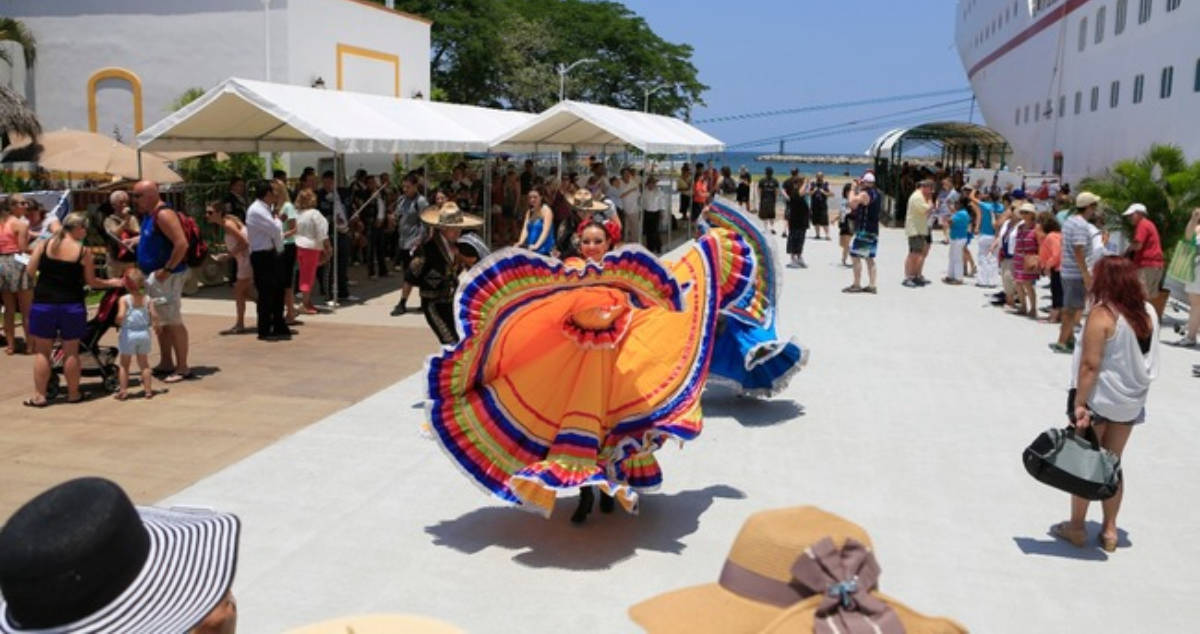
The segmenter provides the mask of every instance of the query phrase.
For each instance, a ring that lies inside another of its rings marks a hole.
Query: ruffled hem
[[[607,479],[604,470],[597,464],[562,460],[546,460],[528,466],[514,474],[508,481],[508,487],[526,509],[549,518],[559,493],[569,493],[577,491],[582,487],[595,486],[606,494],[615,498],[628,513],[638,514],[638,493],[631,486]]]
[[[755,345],[746,355],[744,360],[747,378],[757,373],[761,374],[766,370],[765,365],[777,360],[779,356],[793,347],[799,351],[796,361],[767,381],[765,385],[757,384],[749,387],[745,382],[713,372],[710,376],[710,381],[733,389],[743,396],[759,398],[770,398],[782,392],[790,382],[792,378],[806,366],[811,355],[811,350],[798,344],[793,337],[785,342],[775,341]],[[774,347],[770,354],[762,356],[756,356],[761,350],[768,347]]]

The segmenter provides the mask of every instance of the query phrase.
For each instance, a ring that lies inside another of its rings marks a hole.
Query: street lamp
[[[568,65],[559,64],[557,68],[558,73],[560,76],[560,86],[559,99],[561,103],[565,98],[565,79],[567,74],[577,66],[586,63],[596,63],[598,60],[591,58],[585,58],[576,61]]]
[[[650,96],[669,86],[669,84],[665,82],[660,83],[644,89],[644,112],[648,112],[648,105]]]

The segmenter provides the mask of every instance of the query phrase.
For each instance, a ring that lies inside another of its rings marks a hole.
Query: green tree
[[[1169,251],[1181,238],[1192,209],[1200,204],[1200,161],[1188,164],[1181,148],[1173,145],[1153,145],[1141,158],[1118,161],[1104,175],[1083,180],[1080,187],[1102,197],[1106,206],[1109,224],[1121,226],[1128,232],[1129,228],[1120,214],[1132,203],[1139,202],[1147,207],[1148,216],[1158,228],[1164,249]]]
[[[25,69],[31,69],[35,66],[36,58],[36,38],[28,28],[20,21],[7,17],[0,17],[0,41],[12,41],[18,43],[23,48]],[[11,65],[12,61],[7,50],[0,48],[0,58]]]
[[[618,2],[578,0],[398,0],[397,8],[432,19],[431,63],[433,88],[452,102],[535,111],[554,105],[558,97],[557,64],[567,64],[587,56],[598,61],[575,69],[567,79],[569,98],[631,109],[642,109],[645,88],[666,84],[651,100],[651,112],[681,116],[693,105],[702,103],[701,96],[707,87],[698,80],[690,45],[669,43],[652,31],[644,20]]]

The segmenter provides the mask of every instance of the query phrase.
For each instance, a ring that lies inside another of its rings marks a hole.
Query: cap
[[[1023,200],[1027,197],[1026,192],[1022,189],[1014,189],[1010,195],[1013,199],[1019,200]]]
[[[1085,191],[1079,194],[1076,198],[1075,207],[1081,209],[1086,208],[1100,202],[1101,198],[1093,193]]]
[[[1134,203],[1129,206],[1122,214],[1124,216],[1130,216],[1136,213],[1140,213],[1147,214],[1147,209],[1144,204],[1138,203]]]
[[[874,184],[876,181],[874,174],[869,172],[863,175],[861,181],[867,183]]]

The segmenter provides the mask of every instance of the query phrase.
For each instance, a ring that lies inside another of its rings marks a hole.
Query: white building
[[[18,19],[30,28],[37,40],[37,63],[27,78],[20,49],[9,44],[15,69],[0,61],[0,81],[8,82],[32,103],[46,131],[63,128],[82,129],[117,136],[129,144],[140,131],[170,113],[172,104],[190,88],[206,89],[231,76],[309,86],[321,80],[327,88],[406,97],[427,97],[430,93],[430,21],[363,0],[0,0],[0,14]]]

